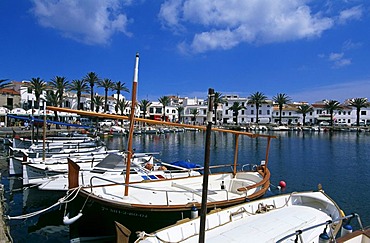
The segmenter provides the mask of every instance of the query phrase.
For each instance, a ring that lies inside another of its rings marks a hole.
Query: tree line
[[[63,107],[64,91],[75,91],[77,98],[77,110],[82,108],[80,102],[82,93],[86,93],[90,92],[90,110],[98,112],[100,107],[104,106],[104,113],[108,108],[107,104],[109,91],[116,91],[117,98],[115,109],[117,115],[119,109],[124,116],[124,110],[128,107],[129,102],[119,98],[122,92],[130,93],[124,82],[119,81],[115,82],[108,78],[99,78],[95,72],[89,72],[81,79],[74,79],[70,84],[66,77],[56,76],[48,83],[39,77],[30,79],[30,88],[34,91],[37,107],[40,102],[41,95],[45,90],[46,94],[45,98],[49,105]],[[267,97],[261,92],[255,92],[248,97],[247,104],[251,104],[255,105],[256,113],[256,121],[259,122],[259,110],[262,104],[266,103]],[[282,125],[282,113],[283,107],[291,102],[291,98],[286,93],[279,93],[271,99],[278,105],[279,111],[279,124]],[[356,107],[356,123],[358,127],[360,123],[360,112],[362,108],[370,107],[366,98],[356,98],[349,101],[349,106]],[[325,108],[330,115],[330,122],[333,126],[333,119],[334,111],[343,109],[340,102],[336,100],[328,100],[324,102]],[[214,97],[214,112],[213,110],[215,124],[218,119],[216,110],[219,105],[226,102],[225,97],[219,92],[215,92]],[[305,118],[308,113],[313,111],[313,107],[307,104],[303,104],[297,107],[297,112],[303,115],[303,126],[305,123]],[[238,102],[234,102],[230,109],[233,113],[234,121],[237,121],[239,111],[247,108]],[[171,100],[169,96],[162,96],[157,100],[163,105],[163,111],[162,120],[166,120],[166,115],[165,108],[170,105]],[[143,111],[143,117],[146,117],[147,110],[153,102],[143,98],[139,103],[140,110]],[[98,95],[94,95],[94,88],[95,84],[104,89],[104,99]],[[181,121],[184,107],[178,105],[177,110],[179,115],[178,120]],[[0,88],[4,88],[8,83],[8,79],[0,79]],[[197,109],[192,109],[189,113],[193,115],[194,121],[199,112]],[[53,88],[57,92],[47,92],[47,85]],[[57,121],[57,112],[54,113]]]

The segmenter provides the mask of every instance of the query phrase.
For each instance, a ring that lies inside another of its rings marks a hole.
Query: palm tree
[[[109,90],[113,90],[114,86],[114,82],[110,79],[106,78],[102,80],[99,81],[101,82],[98,82],[98,86],[101,87],[103,87],[105,92],[105,97],[104,110],[105,114],[108,108],[107,106],[108,96],[108,92]]]
[[[194,123],[193,123],[195,126],[196,118],[199,113],[198,109],[191,109],[190,112],[191,115],[193,115],[193,118],[192,119]]]
[[[8,79],[0,79],[0,88],[3,88],[8,84],[10,83],[6,81],[8,81]]]
[[[359,126],[360,124],[360,114],[361,108],[367,108],[370,104],[368,103],[367,98],[356,98],[349,101],[349,105],[356,108],[356,125]]]
[[[129,107],[129,102],[124,100],[119,100],[117,104],[117,107],[120,109],[122,117],[124,114],[124,112],[127,107]]]
[[[46,84],[45,81],[38,77],[36,78],[32,78],[30,82],[31,88],[34,92],[36,101],[36,105],[35,108],[39,108],[40,98],[41,95],[46,88]]]
[[[102,96],[96,95],[93,98],[92,102],[93,102],[95,106],[95,111],[98,112],[99,112],[99,108],[103,106],[104,104],[104,98]]]
[[[252,94],[248,97],[248,104],[254,104],[256,107],[256,122],[258,125],[259,119],[259,109],[262,104],[266,103],[266,101],[267,97],[262,93],[260,92],[256,92]]]
[[[305,104],[304,104],[300,106],[299,106],[297,110],[297,113],[299,113],[303,115],[303,125],[305,125],[305,122],[306,114],[310,112],[313,112],[313,107],[309,105]]]
[[[179,106],[177,107],[176,108],[176,109],[178,113],[178,122],[181,123],[182,121],[182,116],[184,111],[184,107],[183,106]]]
[[[332,127],[333,125],[333,115],[335,110],[339,110],[341,109],[340,104],[338,101],[334,100],[327,100],[329,101],[325,101],[325,109],[329,112],[330,116],[330,123]]]
[[[273,101],[277,103],[279,108],[279,123],[281,126],[282,122],[282,114],[283,106],[291,101],[290,97],[288,96],[284,93],[278,93],[277,95],[273,97]]]
[[[233,120],[237,125],[238,123],[238,116],[239,110],[245,109],[244,105],[243,107],[239,102],[234,102],[233,105],[227,110],[232,110],[233,112]]]
[[[93,111],[94,109],[94,104],[93,100],[94,96],[94,86],[96,82],[97,84],[100,80],[96,74],[94,73],[96,72],[89,72],[84,78],[85,81],[89,83],[90,87],[90,97],[91,101],[90,106],[90,110]]]
[[[153,103],[149,101],[150,100],[144,99],[142,100],[141,100],[139,104],[141,111],[143,111],[143,117],[145,120],[146,116],[147,110],[150,106]]]
[[[219,104],[221,104],[225,103],[225,100],[223,94],[219,92],[215,92],[214,95],[214,113],[215,117],[214,115],[214,121],[216,125],[217,119],[217,109]]]
[[[58,99],[58,103],[54,105],[61,107],[62,107],[64,95],[64,90],[68,88],[69,84],[68,80],[64,77],[56,76],[50,81],[50,86],[56,89],[57,90],[56,93]]]
[[[46,97],[45,97],[47,104],[47,105],[56,106],[56,108],[59,104],[59,98],[57,93],[50,91],[46,93]],[[54,111],[54,121],[58,121],[58,115],[57,111]],[[60,127],[60,125],[58,124],[56,124],[56,128],[59,129]]]
[[[165,110],[166,106],[168,106],[170,102],[170,97],[166,96],[163,96],[158,99],[158,100],[163,106],[163,115],[162,120],[165,121],[166,121],[166,114]]]
[[[129,90],[125,85],[125,83],[123,83],[120,81],[118,81],[118,82],[114,84],[114,86],[113,90],[115,90],[117,95],[117,100],[116,104],[117,104],[115,108],[116,113],[118,113],[118,105],[121,92],[122,91],[129,92]],[[122,110],[121,111],[122,113]]]
[[[69,90],[74,91],[76,91],[77,95],[77,110],[81,109],[80,108],[80,102],[82,93],[85,93],[89,91],[89,89],[88,85],[85,80],[80,80],[76,79],[78,80],[73,80],[69,88]]]

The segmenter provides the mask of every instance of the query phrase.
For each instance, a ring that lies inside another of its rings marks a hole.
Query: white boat
[[[48,158],[44,160],[41,158],[36,160],[31,158],[30,161],[26,161],[22,162],[22,175],[23,185],[36,185],[44,183],[50,180],[52,176],[60,175],[68,173],[68,159],[72,159],[79,164],[82,170],[89,171],[95,168],[96,165],[105,159],[110,156],[121,154],[118,150],[112,150],[104,153],[79,155],[73,155],[68,157],[58,158]]]
[[[199,172],[194,170],[162,162],[158,163],[154,162],[154,157],[149,153],[143,153],[141,154],[136,154],[132,160],[133,167],[129,168],[131,169],[129,181],[131,182],[148,181],[170,179],[193,176],[200,176]],[[78,175],[79,185],[86,187],[91,186],[92,181],[94,186],[100,186],[113,183],[112,181],[122,184],[125,184],[125,173],[126,167],[124,166],[126,162],[124,157],[117,158],[117,155],[113,154],[104,159],[91,170],[80,170]],[[69,183],[67,174],[62,174],[58,175],[42,178],[43,181],[37,180],[42,183],[37,187],[41,190],[64,191],[68,190]],[[150,161],[153,162],[154,166],[152,170],[147,170],[144,165]]]
[[[291,130],[288,126],[284,125],[279,125],[277,126],[272,126],[271,125],[270,130],[275,131],[289,131]]]
[[[54,147],[54,150],[47,152],[45,152],[45,159],[47,158],[54,159],[58,159],[70,157],[74,157],[89,156],[93,155],[111,153],[118,152],[117,150],[107,151],[107,148],[104,146],[98,146],[100,147],[79,148],[75,148],[69,149],[61,147]],[[23,170],[22,165],[23,162],[29,162],[34,163],[43,161],[43,151],[31,152],[27,149],[19,149],[16,155],[23,155],[21,156],[13,156],[15,155],[9,157],[9,175],[12,176],[22,175]]]
[[[152,120],[141,118],[135,118],[136,91],[138,74],[138,54],[136,58],[132,94],[126,175],[124,184],[107,180],[111,184],[99,186],[95,184],[93,179],[88,187],[80,187],[78,170],[71,166],[69,172],[69,188],[78,188],[76,197],[71,201],[65,216],[66,222],[70,223],[70,234],[71,240],[84,240],[91,237],[98,239],[114,236],[114,222],[129,223],[129,229],[134,232],[145,226],[145,230],[152,231],[174,223],[179,220],[190,216],[192,209],[205,209],[224,208],[262,197],[268,191],[270,183],[270,172],[268,168],[268,155],[271,139],[276,137],[265,134],[256,134],[213,127],[211,119],[213,108],[213,95],[210,95],[208,114],[208,127]],[[206,131],[206,139],[204,169],[204,175],[173,179],[168,179],[140,182],[130,182],[130,157],[133,153],[132,146],[132,141],[134,130],[134,125],[136,121],[150,124],[188,128]],[[266,138],[266,153],[260,164],[250,166],[250,170],[245,166],[238,164],[239,135],[244,135],[254,139],[259,138]],[[224,159],[234,158],[234,163],[225,165],[223,161],[218,162],[212,161],[214,165],[210,166],[210,159],[207,155],[210,149],[211,131],[223,132],[233,134],[235,139],[235,146],[229,158]],[[123,119],[122,116],[84,111],[55,107],[47,107],[47,109],[55,111],[67,110],[81,115],[96,116],[103,118]],[[212,175],[209,170],[217,167],[220,170]],[[202,199],[202,195],[207,195],[204,202]]]
[[[353,213],[344,221],[340,236],[336,240],[337,243],[370,243],[370,226],[364,227],[361,220],[359,215],[355,213]],[[357,219],[357,222],[360,228],[357,230],[353,231],[353,228],[350,221],[354,219]]]
[[[60,144],[71,144],[71,143],[75,144],[79,143],[96,142],[101,139],[97,137],[93,138],[94,137],[48,137],[44,140],[46,141],[40,140],[36,140],[32,141],[31,139],[25,138],[10,138],[12,146],[13,149],[20,148],[28,148],[33,145],[38,145],[42,146],[44,142],[46,144],[51,144],[55,143]]]
[[[294,242],[296,239],[299,242],[319,242],[319,236],[326,230],[328,235],[337,233],[341,226],[341,210],[332,199],[321,190],[317,192],[301,192],[275,196],[241,204],[221,210],[216,210],[206,215],[204,233],[204,242],[249,242],[253,243],[258,242]],[[200,228],[201,217],[190,220],[184,220],[172,225],[148,234],[144,232],[138,232],[139,239],[134,242],[148,243],[161,242],[198,242],[200,235]]]

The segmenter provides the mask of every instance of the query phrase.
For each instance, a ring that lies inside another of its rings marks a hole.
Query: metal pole
[[[31,128],[32,130],[31,135],[31,139],[33,145],[34,142],[34,110],[33,112],[34,106],[34,98],[32,98],[31,113]]]
[[[214,90],[210,88],[208,92],[208,104],[207,123],[208,121],[206,132],[205,156],[204,165],[203,183],[202,194],[202,200],[200,212],[200,228],[199,241],[200,243],[204,243],[205,241],[205,229],[207,209],[207,199],[208,185],[208,181],[210,161],[210,146],[212,127],[212,116],[214,97]]]
[[[44,162],[45,160],[45,149],[46,133],[46,103],[45,101],[43,102],[44,106],[44,113],[43,128],[43,158],[42,156]]]

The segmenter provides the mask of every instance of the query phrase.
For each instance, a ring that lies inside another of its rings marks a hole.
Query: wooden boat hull
[[[114,237],[115,231],[115,221],[127,227],[132,232],[144,229],[148,233],[175,223],[180,220],[191,217],[194,212],[192,210],[193,206],[200,210],[200,201],[192,201],[192,193],[182,191],[175,195],[170,192],[166,192],[167,204],[160,200],[153,199],[149,194],[160,194],[161,192],[147,190],[147,194],[142,196],[142,203],[134,203],[129,199],[125,198],[123,189],[121,195],[111,194],[112,198],[106,197],[102,198],[99,194],[90,193],[88,188],[80,191],[78,197],[73,201],[73,205],[68,207],[74,211],[70,213],[72,217],[80,212],[84,215],[70,226],[71,239],[76,239],[83,240],[83,238],[96,237]],[[208,211],[218,208],[223,208],[235,205],[259,198],[265,194],[269,187],[269,175],[266,180],[261,180],[262,184],[253,193],[246,196],[247,192],[239,192],[245,194],[238,196],[232,197],[230,192],[228,199],[214,200],[209,200],[207,204]],[[155,182],[144,183],[144,182],[136,184],[141,187],[152,184],[153,188],[156,188]],[[178,183],[183,187],[183,179],[176,179],[171,182],[173,186],[178,180],[182,180]],[[138,197],[133,188],[131,188],[131,198]],[[210,188],[211,195],[217,188]],[[225,175],[221,173],[220,175],[212,175],[221,177]],[[180,196],[183,203],[178,203]],[[219,187],[221,184],[213,184]],[[199,176],[200,181],[203,176]],[[237,183],[237,178],[233,182]],[[193,177],[189,180],[194,181]],[[213,181],[217,183],[222,181]],[[180,193],[188,195],[180,195]],[[109,189],[109,186],[104,187]],[[121,189],[125,188],[122,185]]]

